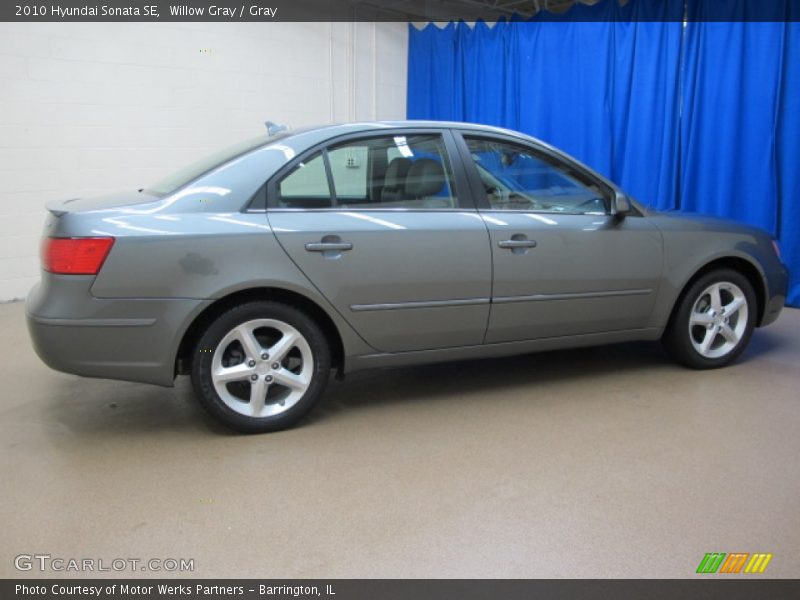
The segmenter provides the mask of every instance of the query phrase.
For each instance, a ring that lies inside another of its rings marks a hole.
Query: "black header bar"
[[[423,22],[521,20],[554,21],[800,21],[800,0],[748,0],[732,3],[715,0],[629,0],[622,5],[616,0],[599,0],[596,4],[588,5],[576,0],[384,0],[61,0],[0,0],[0,21],[13,22],[76,22],[141,21],[145,22],[198,21],[240,22],[245,21],[307,22],[368,21]]]

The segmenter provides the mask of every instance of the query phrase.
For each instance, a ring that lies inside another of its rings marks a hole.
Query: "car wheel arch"
[[[308,314],[322,329],[330,345],[332,366],[340,372],[344,370],[344,345],[341,334],[330,315],[315,301],[297,292],[277,287],[256,287],[238,290],[215,300],[194,317],[183,333],[175,357],[175,375],[190,373],[192,351],[205,329],[221,314],[233,307],[253,300],[269,300],[283,303],[296,308]]]
[[[694,270],[692,274],[682,285],[679,292],[675,297],[671,308],[668,323],[671,322],[682,299],[695,281],[706,274],[714,270],[729,268],[742,274],[752,286],[756,296],[757,304],[757,314],[756,327],[760,325],[764,316],[767,298],[767,291],[762,271],[752,260],[738,255],[726,255],[724,256],[716,257]]]

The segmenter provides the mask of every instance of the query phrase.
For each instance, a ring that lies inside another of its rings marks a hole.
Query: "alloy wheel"
[[[242,415],[259,418],[278,415],[290,409],[303,397],[311,384],[314,371],[314,359],[309,343],[295,327],[277,319],[255,319],[240,324],[229,331],[215,348],[211,363],[211,377],[215,390],[221,399],[229,408]]]
[[[711,284],[699,295],[692,307],[689,318],[689,335],[692,345],[699,355],[709,359],[721,358],[734,350],[739,344],[747,329],[749,307],[746,296],[742,289],[733,283],[724,281]]]

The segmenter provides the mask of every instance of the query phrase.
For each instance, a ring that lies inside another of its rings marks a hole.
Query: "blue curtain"
[[[682,103],[679,206],[681,210],[725,216],[761,227],[777,237],[792,278],[787,304],[800,307],[800,179],[797,172],[800,164],[800,47],[798,24],[784,19],[799,6],[795,0],[754,3],[748,0],[688,0],[689,20],[686,28]]]
[[[473,27],[452,23],[442,30],[431,24],[420,31],[410,25],[407,113],[410,119],[446,119],[498,125],[526,132],[566,151],[615,181],[635,197],[652,207],[717,214],[761,226],[779,237],[784,258],[793,275],[789,304],[800,305],[800,31],[797,24],[785,20],[798,5],[797,0],[757,3],[753,0],[687,0],[632,0],[621,8],[616,0],[603,0],[592,6],[577,4],[564,17],[542,12],[530,20],[501,21],[491,27],[480,21]],[[681,20],[686,8],[691,19],[684,30]],[[746,22],[751,18],[776,22]]]
[[[594,6],[576,5],[568,12],[568,19],[544,12],[529,20],[501,21],[490,27],[480,20],[474,27],[452,22],[442,30],[432,24],[420,30],[410,25],[407,115],[411,119],[448,119],[503,126],[529,133],[562,149],[621,184],[629,193],[661,209],[675,208],[677,196],[675,173],[678,157],[678,100],[683,0],[634,0],[621,8],[616,0],[603,0]]]
[[[800,21],[800,11],[795,3],[796,14],[792,15],[793,21],[787,24],[784,35],[783,66],[783,78],[779,99],[776,143],[778,186],[778,220],[777,235],[782,251],[784,261],[790,270],[790,287],[787,304],[800,308]]]

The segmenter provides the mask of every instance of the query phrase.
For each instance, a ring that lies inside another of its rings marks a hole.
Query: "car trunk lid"
[[[160,197],[141,191],[133,190],[87,198],[74,198],[54,200],[46,203],[46,209],[57,218],[69,213],[103,210],[132,205],[138,205],[158,201]]]

